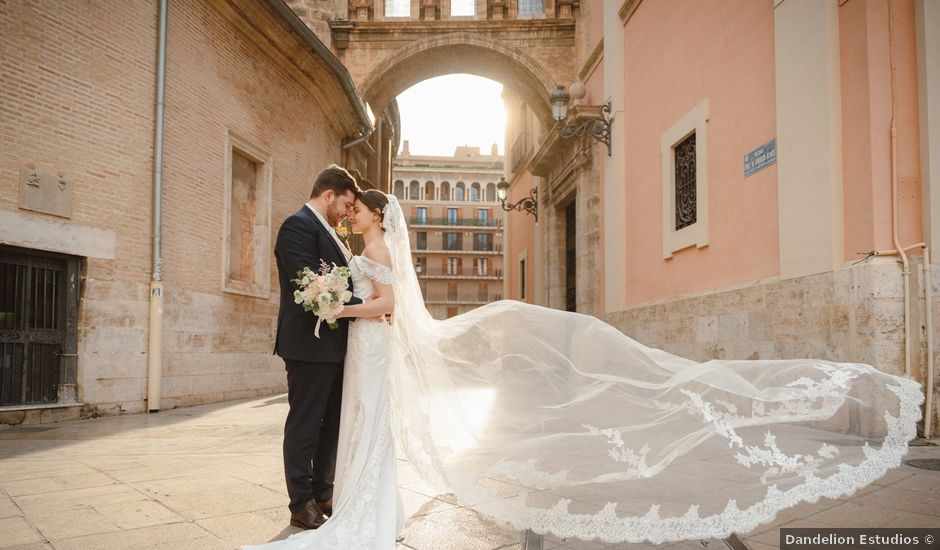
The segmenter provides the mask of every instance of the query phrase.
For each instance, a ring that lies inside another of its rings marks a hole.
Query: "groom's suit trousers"
[[[287,372],[289,411],[285,425],[283,447],[285,473],[290,499],[289,507],[292,512],[298,512],[307,501],[313,498],[318,502],[324,502],[332,498],[340,419],[343,371],[343,363],[321,363],[285,360]]]

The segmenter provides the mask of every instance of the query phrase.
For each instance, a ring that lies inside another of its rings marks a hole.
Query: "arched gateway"
[[[451,16],[466,7],[451,0],[421,1],[359,0],[324,2],[320,0],[288,0],[288,4],[334,52],[347,69],[361,95],[376,116],[375,132],[366,143],[349,151],[348,164],[358,167],[378,187],[388,190],[392,150],[397,149],[399,121],[395,97],[414,84],[433,77],[456,73],[473,74],[501,82],[512,95],[525,101],[546,129],[552,125],[548,96],[557,84],[567,85],[575,79],[575,3],[561,0],[530,2],[479,0],[472,2],[472,16]]]

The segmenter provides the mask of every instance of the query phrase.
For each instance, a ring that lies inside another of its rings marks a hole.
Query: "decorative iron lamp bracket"
[[[513,210],[526,213],[532,214],[536,222],[538,222],[538,213],[537,188],[533,187],[530,191],[529,196],[521,199],[515,203],[507,203],[509,183],[501,176],[500,181],[497,185],[500,204],[503,210],[509,212]]]
[[[611,109],[611,102],[609,101],[600,107],[586,106],[577,106],[571,109],[571,116],[560,122],[559,135],[565,139],[570,139],[588,132],[593,139],[606,145],[609,157],[612,156],[611,143],[611,127],[612,121],[610,117]]]

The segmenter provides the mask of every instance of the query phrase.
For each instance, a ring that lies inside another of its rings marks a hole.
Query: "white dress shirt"
[[[305,205],[316,217],[324,227],[325,227],[336,242],[343,253],[347,262],[349,262],[353,255],[338,236],[334,228],[332,228],[324,217],[307,203]]]

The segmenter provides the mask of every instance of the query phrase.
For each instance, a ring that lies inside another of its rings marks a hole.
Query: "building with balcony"
[[[497,200],[496,185],[503,173],[503,160],[494,144],[489,155],[481,154],[478,147],[458,147],[452,157],[428,156],[414,156],[410,154],[408,140],[393,164],[392,191],[399,199],[408,223],[415,266],[428,309],[435,318],[448,318],[492,301],[502,299],[503,287],[502,221],[503,213]]]

